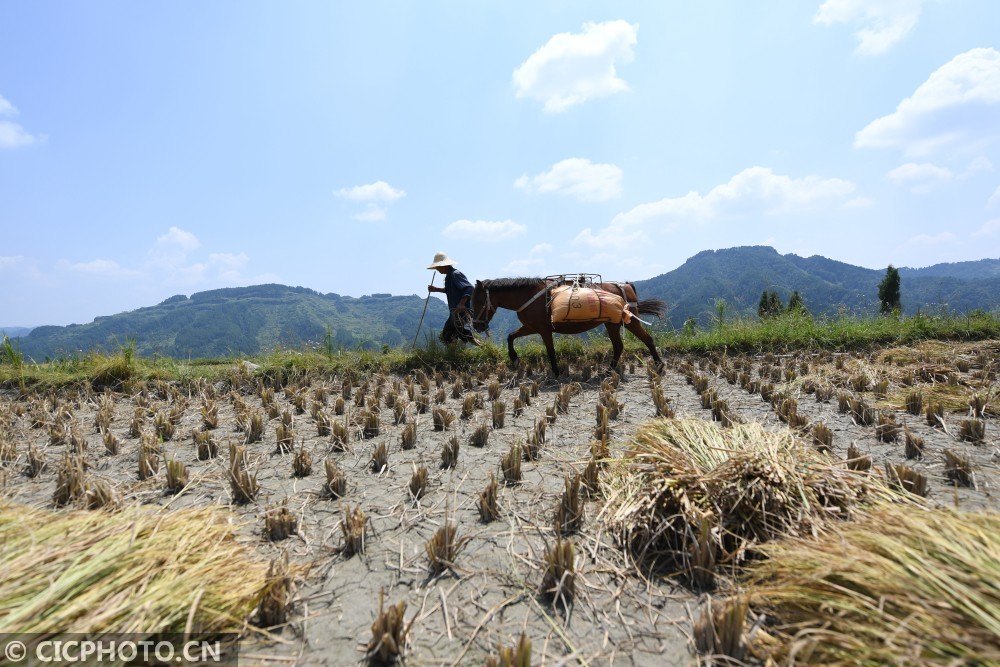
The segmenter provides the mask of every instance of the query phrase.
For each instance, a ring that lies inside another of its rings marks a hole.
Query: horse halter
[[[485,293],[485,302],[479,310],[474,312],[472,323],[474,328],[481,325],[483,330],[488,330],[489,322],[491,318],[491,313],[492,307],[489,288],[482,285],[482,289]]]

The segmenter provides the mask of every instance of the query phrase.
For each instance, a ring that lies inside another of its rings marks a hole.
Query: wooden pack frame
[[[627,323],[631,318],[628,305],[623,297],[600,288],[603,281],[599,274],[565,274],[546,278],[550,286],[547,290],[547,305],[553,324],[577,322],[608,322],[616,324]]]
[[[547,276],[544,279],[547,284],[546,293],[546,308],[551,314],[552,298],[553,288],[566,285],[577,287],[585,287],[594,289],[603,282],[602,274],[582,273],[571,273],[569,274],[559,274]]]

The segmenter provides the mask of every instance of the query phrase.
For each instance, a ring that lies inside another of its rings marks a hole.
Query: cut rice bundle
[[[704,565],[711,562],[714,567],[737,566],[753,553],[756,545],[784,535],[813,534],[828,521],[848,517],[858,504],[879,497],[900,495],[873,478],[854,473],[796,437],[791,431],[768,432],[759,423],[738,424],[728,428],[701,419],[655,420],[642,427],[632,441],[625,465],[610,477],[606,518],[620,543],[644,566],[669,569],[695,583],[713,580]]]
[[[10,504],[0,506],[0,537],[6,574],[0,584],[0,626],[8,633],[136,633],[185,632],[208,633],[240,629],[267,590],[267,565],[250,558],[248,548],[235,542],[236,530],[225,512],[213,508],[189,509],[158,513],[136,508],[113,514],[81,511],[56,513]]]
[[[782,540],[760,548],[768,558],[750,569],[749,592],[752,609],[777,620],[753,650],[762,658],[770,658],[780,664],[851,665],[911,664],[916,665],[1000,665],[1000,514],[917,508],[887,503],[863,519],[817,537]]]

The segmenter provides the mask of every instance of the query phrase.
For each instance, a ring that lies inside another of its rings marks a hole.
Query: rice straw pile
[[[828,520],[847,517],[858,502],[892,493],[872,478],[839,467],[834,460],[797,439],[791,431],[769,432],[757,423],[741,424],[728,428],[700,419],[662,419],[649,422],[635,435],[623,466],[611,480],[610,501],[605,511],[612,531],[637,562],[650,567],[666,568],[691,578],[700,586],[710,587],[717,566],[737,566],[757,544],[784,535],[814,534]]]
[[[58,513],[10,504],[0,506],[0,559],[4,570],[0,585],[0,633],[89,633],[132,632],[136,633],[183,632],[208,633],[239,629],[258,604],[266,586],[266,565],[250,558],[248,549],[234,541],[235,529],[224,512],[213,508],[189,509],[156,513],[134,508],[117,513],[79,511]]]
[[[887,504],[859,521],[844,525],[815,539],[801,538],[778,541],[761,548],[769,558],[750,568],[749,594],[754,613],[761,611],[778,624],[751,649],[781,664],[852,665],[1000,665],[1000,517],[996,513],[931,510]]]

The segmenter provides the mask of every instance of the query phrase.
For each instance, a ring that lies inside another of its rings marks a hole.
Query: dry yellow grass
[[[0,584],[0,625],[7,633],[101,633],[216,632],[239,628],[254,610],[267,587],[267,566],[250,557],[248,549],[235,541],[235,529],[225,512],[213,508],[189,509],[158,513],[135,508],[116,513],[78,511],[57,513],[10,504],[0,506],[0,556],[4,563],[4,575]]]
[[[778,541],[760,548],[768,558],[750,569],[749,597],[754,614],[763,612],[776,623],[751,650],[780,664],[825,665],[1000,665],[1000,524],[1000,516],[994,513],[915,508],[911,506],[886,504],[859,521],[843,525],[816,538],[805,537]]]
[[[693,582],[710,580],[713,573],[705,571],[705,563],[730,568],[740,564],[758,544],[786,535],[813,534],[829,521],[848,518],[859,504],[879,497],[902,496],[870,476],[855,473],[796,437],[791,430],[772,432],[755,423],[741,424],[728,428],[699,419],[663,420],[649,422],[636,433],[625,461],[606,478],[607,507],[604,514],[613,533],[636,561],[646,566],[657,566],[681,573]]]
[[[980,343],[960,343],[936,340],[925,340],[903,347],[888,348],[880,352],[875,358],[876,362],[887,365],[891,364],[901,368],[918,365],[931,365],[949,367],[954,367],[957,359],[963,358],[972,359],[975,353],[984,346]]]

